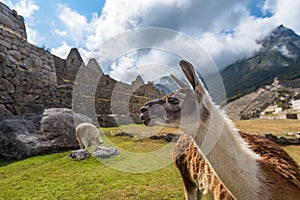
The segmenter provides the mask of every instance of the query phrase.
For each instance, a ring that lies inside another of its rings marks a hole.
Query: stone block
[[[43,63],[41,59],[37,57],[34,61],[34,68],[43,68]]]
[[[6,108],[4,104],[0,104],[0,118],[7,117],[8,116],[12,116],[13,114]]]
[[[18,50],[18,46],[13,44],[12,46],[12,50]]]
[[[16,74],[14,69],[10,66],[5,66],[7,67],[1,67],[0,70],[0,77],[8,78],[10,79],[16,75],[14,74]]]
[[[7,49],[11,49],[12,47],[11,43],[7,42],[9,41],[4,40],[0,40],[0,45],[6,47]]]
[[[2,52],[6,54],[7,54],[7,47],[1,45],[0,48],[0,52]],[[0,38],[0,40],[1,40],[1,39]]]
[[[8,93],[13,93],[15,90],[14,86],[11,82],[6,79],[2,78],[0,78],[0,90],[4,91]]]
[[[22,59],[22,55],[19,51],[15,50],[9,50],[8,53],[10,55],[18,61],[20,61]]]
[[[0,104],[5,104],[14,102],[14,101],[10,95],[3,91],[0,91]]]
[[[28,53],[27,49],[23,47],[19,47],[19,50],[22,55],[24,55],[24,57],[28,55]]]
[[[41,113],[45,107],[45,106],[37,104],[24,102],[20,102],[18,103],[14,103],[12,104],[16,113],[16,115],[22,115],[26,113]]]

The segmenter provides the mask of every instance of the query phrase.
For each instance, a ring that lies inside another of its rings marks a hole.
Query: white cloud
[[[67,44],[66,42],[62,42],[62,45],[56,48],[51,48],[51,53],[57,56],[62,58],[66,58],[70,51],[72,47]]]
[[[299,34],[300,32],[300,24],[298,20],[300,17],[300,11],[299,13],[300,7],[300,1],[286,0],[266,0],[266,1],[264,5],[264,9],[269,11],[273,13],[273,17],[272,17],[277,24],[282,24],[290,28],[291,28]]]
[[[27,38],[28,42],[34,44],[40,44],[44,41],[44,37],[40,36],[40,35],[37,30],[33,29],[32,29],[30,25],[28,25],[26,26]]]
[[[142,1],[138,0],[118,0],[120,1],[107,0],[100,16],[94,13],[91,20],[87,20],[87,18],[66,6],[60,5],[59,18],[66,28],[67,34],[65,34],[82,47],[80,51],[84,54],[83,58],[96,57],[99,61],[104,58],[99,48],[103,42],[115,36],[131,29],[143,27],[159,27],[168,28],[182,33],[197,41],[212,58],[220,69],[239,59],[249,56],[260,47],[254,41],[266,34],[273,28],[281,24],[283,24],[299,33],[300,29],[300,24],[296,22],[300,15],[300,2],[296,2],[291,0],[267,0],[260,5],[263,13],[272,13],[271,17],[262,18],[251,16],[248,6],[249,0],[231,0],[227,1],[219,0],[212,1],[196,0],[165,0],[167,1],[153,0]],[[177,68],[177,59],[167,54],[162,54],[155,51],[139,51],[132,55],[121,58],[111,66],[111,76],[117,79],[124,78],[126,72],[128,76],[135,76],[136,72],[142,73],[141,69],[152,64],[156,66],[162,65]],[[152,42],[161,42],[176,43],[176,38],[166,38],[162,37]],[[111,51],[122,48],[116,44],[109,47]],[[149,72],[144,74],[144,79],[147,80],[153,75]],[[125,41],[122,45],[127,46],[133,45]],[[56,31],[63,36],[65,32]]]
[[[32,0],[20,0],[19,2],[15,4],[14,8],[18,13],[18,14],[23,16],[25,18],[29,18],[33,16],[31,15],[33,15],[35,11],[39,10],[39,6]]]
[[[180,76],[181,73],[175,68],[178,64],[179,57],[171,53],[162,50],[154,49],[149,50],[143,50],[149,52],[147,53],[136,51],[132,52],[123,56],[118,59],[111,65],[111,69],[110,76],[116,79],[124,82],[129,83],[137,77],[137,75],[141,75],[145,82],[151,81],[155,81],[155,79],[158,79],[163,76],[167,76],[171,74],[171,73]]]
[[[59,36],[65,36],[69,33],[68,32],[64,30],[54,29],[54,33],[58,35]]]
[[[98,14],[94,14],[92,19],[89,23],[85,16],[81,15],[65,5],[59,4],[58,7],[58,17],[60,21],[61,21],[65,28],[63,31],[56,29],[53,31],[60,36],[64,36],[68,35],[75,43],[77,45],[81,45],[86,41],[86,37],[88,37],[88,36],[94,28],[94,24],[93,26],[94,19],[98,18]]]

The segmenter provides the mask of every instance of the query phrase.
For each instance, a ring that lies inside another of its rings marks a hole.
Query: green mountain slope
[[[237,62],[227,67],[220,72],[223,79],[226,91],[227,97],[229,101],[252,91],[264,85],[271,84],[276,76],[281,80],[290,80],[300,77],[300,37],[291,30],[281,25],[270,32],[267,36],[258,41],[262,48],[251,57]]]

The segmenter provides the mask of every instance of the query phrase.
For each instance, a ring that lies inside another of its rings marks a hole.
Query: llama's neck
[[[210,105],[211,108],[209,109],[210,115],[209,119],[205,122],[201,122],[196,136],[194,138],[195,143],[206,158],[210,166],[225,186],[236,199],[258,199],[258,194],[261,188],[259,179],[260,175],[259,167],[256,160],[260,157],[247,147],[247,145],[227,117],[222,113],[219,110],[215,105]]]

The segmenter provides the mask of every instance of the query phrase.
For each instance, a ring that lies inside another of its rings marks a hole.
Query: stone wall
[[[62,107],[64,106],[56,97],[69,92],[64,88],[57,89],[56,70],[54,63],[53,56],[48,52],[43,49],[28,43],[26,39],[26,34],[23,17],[19,16],[15,11],[11,11],[6,5],[0,3],[0,102],[2,113],[2,115],[21,115],[25,113],[31,112],[35,113],[40,112],[45,108],[56,106]]]
[[[0,107],[1,115],[22,115],[26,113],[41,113],[45,108],[61,107],[72,108],[72,98],[74,86],[82,86],[86,92],[94,90],[95,94],[82,95],[76,103],[78,107],[86,106],[86,102],[92,102],[95,106],[94,110],[97,115],[109,114],[130,115],[137,123],[139,114],[140,107],[150,100],[160,97],[163,93],[153,87],[150,83],[145,85],[140,75],[130,84],[119,82],[105,75],[95,59],[90,59],[86,66],[79,52],[76,48],[72,48],[66,59],[63,59],[51,54],[45,50],[28,43],[26,39],[26,32],[23,18],[0,2]],[[75,78],[80,67],[90,71],[86,78],[87,83],[81,82]],[[89,80],[96,80],[101,77],[98,83],[89,82]],[[88,113],[94,109],[86,111]],[[95,78],[91,79],[92,75]]]
[[[25,40],[27,40],[25,25],[23,17],[17,14],[18,13],[14,10],[10,10],[10,8],[4,4],[0,2],[0,27],[3,29],[5,29],[19,37]]]

